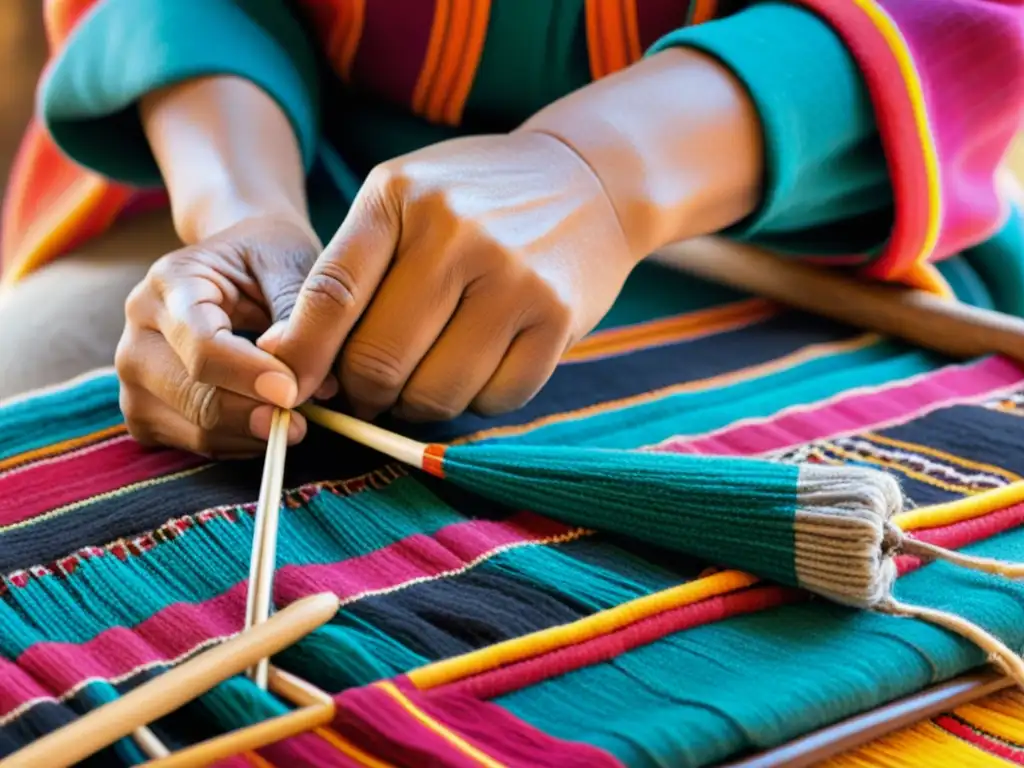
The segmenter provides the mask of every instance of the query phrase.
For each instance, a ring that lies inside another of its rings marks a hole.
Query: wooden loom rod
[[[337,613],[339,602],[334,594],[324,593],[304,598],[289,605],[268,620],[156,677],[112,702],[94,710],[36,741],[0,762],[2,768],[61,768],[77,763],[131,733],[140,726],[146,725],[172,712],[223,681],[241,672],[261,659],[285,649],[328,621]]]
[[[923,347],[957,358],[967,358],[997,353],[1024,364],[1024,320],[1001,313],[977,308],[915,289],[854,279],[833,270],[811,266],[756,247],[711,239],[705,239],[671,247],[654,256],[652,260],[718,284],[724,285],[850,325],[903,339]]]
[[[922,721],[1014,686],[1012,679],[993,673],[978,673],[960,677],[862,714],[847,719],[804,736],[786,744],[754,756],[726,764],[720,768],[806,768]]]

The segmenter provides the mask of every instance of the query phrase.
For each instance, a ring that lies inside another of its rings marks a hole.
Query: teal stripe
[[[931,353],[914,350],[894,342],[881,341],[863,349],[831,355],[771,374],[735,384],[714,387],[704,391],[683,393],[622,409],[542,426],[523,434],[490,438],[483,442],[519,443],[537,445],[567,445],[627,449],[653,444],[677,435],[698,434],[724,427],[741,419],[769,417],[784,408],[816,402],[854,388],[887,384],[936,370],[950,362]]]
[[[611,752],[631,768],[709,765],[740,752],[777,745],[834,721],[878,706],[984,663],[984,654],[973,644],[927,623],[856,611],[820,602],[774,609],[692,629],[617,657],[615,661],[570,673],[498,699],[497,703],[556,738],[584,741]],[[937,564],[901,578],[896,594],[907,602],[952,610],[996,633],[1015,651],[1024,645],[1024,584]],[[973,553],[1013,561],[1024,561],[1024,530],[1017,530],[965,549]]]
[[[122,423],[123,419],[118,405],[118,383],[113,374],[95,377],[67,390],[56,391],[0,407],[0,434],[4,438],[0,446],[0,461],[19,454],[82,436]]]
[[[253,526],[251,516],[243,515],[234,523],[220,518],[188,530],[183,536],[161,543],[143,555],[121,560],[110,555],[82,560],[69,577],[33,579],[23,588],[12,588],[0,605],[0,621],[6,630],[0,634],[0,654],[14,659],[35,643],[46,641],[83,644],[111,626],[133,627],[174,603],[199,604],[220,595],[247,578]],[[278,568],[336,563],[364,555],[418,533],[428,534],[465,519],[411,479],[402,479],[383,490],[343,498],[322,492],[307,509],[287,510],[280,519]],[[575,560],[571,555],[546,546],[512,548],[477,566],[513,575],[543,591],[570,597],[595,611],[661,588],[680,579],[653,565],[643,568],[640,559],[624,557],[621,573],[614,571],[618,550],[610,545],[600,565]],[[302,579],[301,572],[288,577]]]

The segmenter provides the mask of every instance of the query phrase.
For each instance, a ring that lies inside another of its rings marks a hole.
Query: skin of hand
[[[637,262],[664,245],[723,229],[750,213],[758,201],[762,171],[760,125],[743,87],[716,61],[691,51],[664,52],[552,104],[512,134],[455,139],[390,161],[372,171],[343,225],[314,266],[286,323],[278,323],[257,343],[298,374],[298,401],[307,399],[333,370],[356,414],[367,419],[389,409],[408,420],[446,420],[470,409],[485,414],[503,413],[526,404],[550,376],[563,352],[601,321]]]
[[[126,301],[126,325],[114,359],[121,385],[120,402],[131,435],[145,444],[165,444],[220,458],[248,456],[264,451],[274,405],[293,407],[297,390],[295,375],[283,363],[234,331],[265,332],[273,321],[287,316],[303,281],[323,247],[307,221],[302,164],[293,131],[280,109],[264,92],[244,80],[221,77],[192,81],[148,96],[140,106],[143,124],[170,194],[176,228],[186,247],[160,258]],[[302,416],[295,413],[290,425],[290,442],[301,441],[307,426]],[[252,157],[264,158],[257,173]]]
[[[256,86],[227,76],[196,80],[150,95],[140,105],[144,126],[170,195],[175,222],[186,247],[161,259],[128,301],[126,329],[117,356],[122,408],[134,437],[224,458],[263,451],[273,405],[287,407],[342,389],[357,414],[367,419],[389,408],[411,420],[447,419],[471,408],[483,413],[505,412],[526,403],[548,379],[563,352],[601,320],[637,262],[665,244],[717,231],[748,215],[757,203],[762,173],[760,125],[745,90],[716,61],[690,51],[667,51],[595,83],[546,108],[511,134],[456,139],[386,162],[371,173],[341,228],[323,253],[307,221],[302,164],[294,134],[280,108]],[[234,333],[271,324],[255,346]],[[302,440],[307,424],[296,413],[289,440]]]

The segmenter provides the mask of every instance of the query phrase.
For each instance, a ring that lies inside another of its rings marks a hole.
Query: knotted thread
[[[1024,689],[1024,661],[998,638],[978,625],[952,613],[898,601],[892,593],[897,575],[895,557],[903,553],[927,560],[943,560],[960,567],[1009,578],[1024,578],[1024,565],[964,554],[911,538],[891,521],[903,506],[903,495],[895,478],[875,470],[809,465],[801,465],[796,530],[796,571],[802,587],[838,602],[893,615],[920,619],[952,631],[977,645],[986,652],[989,660]]]

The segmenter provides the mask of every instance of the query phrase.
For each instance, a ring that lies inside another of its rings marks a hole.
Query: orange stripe
[[[425,117],[434,122],[441,122],[444,118],[446,101],[452,93],[466,49],[474,0],[451,0],[451,4],[447,31],[442,48],[438,69],[427,100]]]
[[[352,68],[362,35],[365,16],[365,0],[347,0],[340,5],[347,10],[347,22],[344,28],[344,35],[339,37],[335,44],[337,53],[336,63],[344,81],[350,81]]]
[[[464,755],[478,763],[486,768],[504,768],[503,764],[468,742],[456,733],[421,710],[392,683],[385,681],[375,685],[392,698],[417,721],[426,728],[439,736]]]
[[[611,74],[627,67],[629,63],[628,47],[626,33],[625,15],[622,4],[628,0],[607,0],[600,5],[602,10],[601,35],[605,53],[604,57],[607,69],[606,74]]]
[[[491,428],[453,440],[450,444],[463,444],[484,439],[521,435],[547,425],[566,422],[639,405],[679,394],[703,391],[757,378],[832,354],[865,348],[881,339],[877,334],[864,334],[845,341],[811,345],[781,358],[762,364],[701,380],[668,387],[639,395],[601,403],[574,411],[553,414],[525,424]]]
[[[600,30],[599,5],[603,0],[586,0],[585,10],[586,28],[586,36],[588,47],[588,54],[592,79],[597,80],[607,74],[604,59],[604,53],[600,38]]]
[[[642,53],[639,30],[637,4],[638,0],[623,0],[623,13],[628,55],[630,64],[637,62],[641,57]]]
[[[449,12],[452,0],[436,0],[435,11],[426,53],[422,69],[413,94],[412,106],[415,113],[421,115],[426,113],[426,104],[436,77],[447,33]]]
[[[461,66],[451,92],[448,96],[444,112],[444,121],[451,125],[458,125],[461,121],[465,105],[469,97],[483,51],[489,25],[491,5],[491,0],[473,0],[471,4],[471,13],[465,48],[461,62]]]
[[[326,727],[314,729],[315,734],[339,751],[366,768],[395,768],[392,764],[378,759],[365,752],[331,729]]]
[[[563,356],[562,362],[581,362],[700,337],[750,324],[754,321],[765,319],[776,314],[777,308],[769,302],[761,299],[752,299],[722,306],[617,329],[595,333],[581,340]]]
[[[45,446],[16,455],[0,461],[0,472],[11,468],[58,455],[126,433],[127,429],[125,425],[119,424],[86,435]]]
[[[696,0],[695,8],[691,22],[692,26],[709,21],[714,18],[717,8],[717,4],[716,0]]]
[[[440,444],[430,444],[425,447],[422,459],[422,469],[427,472],[437,477],[441,478],[445,478],[444,465],[444,457],[447,446]]]

